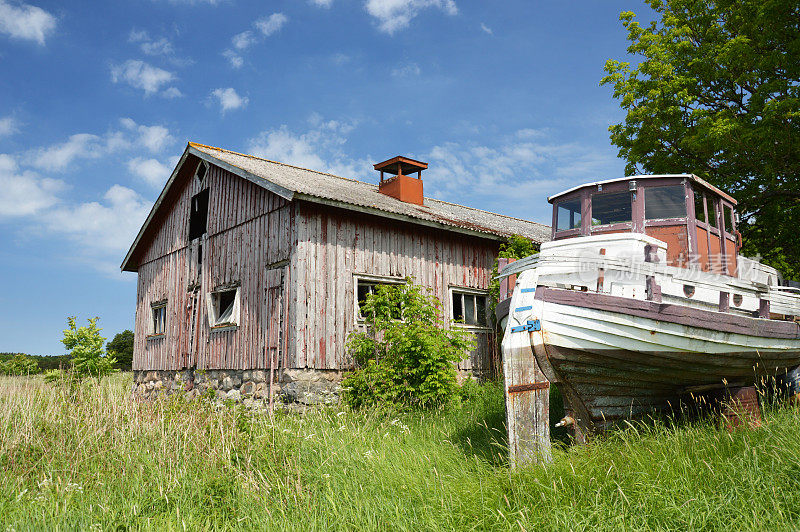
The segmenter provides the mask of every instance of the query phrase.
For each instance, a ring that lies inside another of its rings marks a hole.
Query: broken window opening
[[[209,323],[211,327],[219,327],[234,326],[238,325],[239,317],[239,288],[215,291],[209,294],[209,301],[208,305],[209,309]]]
[[[207,188],[192,197],[191,202],[189,237],[190,241],[201,237],[206,233],[207,229],[209,194],[209,189]]]

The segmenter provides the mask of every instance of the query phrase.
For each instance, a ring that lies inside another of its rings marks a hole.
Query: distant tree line
[[[3,352],[0,356],[0,374],[9,375],[21,375],[36,374],[52,370],[65,369],[71,367],[73,361],[71,355],[30,355],[25,353]],[[113,355],[116,360],[116,368],[123,370],[130,370],[132,363],[134,333],[130,330],[126,330],[115,335],[113,339],[106,344],[106,352]]]

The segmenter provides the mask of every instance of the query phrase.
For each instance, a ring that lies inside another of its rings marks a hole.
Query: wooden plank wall
[[[345,351],[347,335],[358,327],[355,315],[354,274],[363,274],[400,277],[413,276],[418,283],[430,288],[443,303],[445,315],[450,316],[449,286],[456,286],[488,290],[492,266],[498,251],[498,243],[490,240],[364,215],[348,211],[301,202],[297,206],[296,222],[292,238],[296,251],[291,264],[291,277],[297,281],[291,286],[289,318],[295,325],[289,329],[291,349],[284,367],[328,369],[341,369],[350,367],[352,363]],[[459,365],[461,369],[489,370],[494,340],[492,332],[476,333],[476,350]]]
[[[186,367],[243,369],[268,367],[266,353],[266,308],[278,308],[282,305],[267,301],[268,289],[267,266],[289,258],[293,207],[282,198],[212,165],[203,186],[191,175],[185,177],[177,196],[139,263],[134,359],[134,369],[180,369]],[[210,331],[205,296],[217,286],[240,282],[240,320],[238,329],[223,331]],[[202,242],[203,254],[202,269],[197,268],[197,242],[190,246],[187,241],[191,197],[207,185],[210,189],[208,233]],[[166,336],[159,339],[147,339],[151,318],[150,303],[167,298]],[[190,344],[192,313],[199,322],[194,350]],[[194,295],[187,290],[195,280],[201,283]],[[278,278],[285,283],[291,282],[288,274]],[[272,289],[272,298],[286,292]],[[281,320],[285,328],[289,320]]]

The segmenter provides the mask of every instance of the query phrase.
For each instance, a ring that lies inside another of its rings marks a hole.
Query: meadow
[[[76,391],[47,384],[39,377],[0,377],[0,525],[3,530],[248,529],[291,530],[586,530],[797,530],[800,526],[800,411],[791,407],[766,409],[764,427],[728,432],[712,420],[674,423],[655,421],[634,424],[584,446],[556,446],[553,464],[510,470],[506,460],[502,388],[491,384],[470,387],[458,409],[424,413],[358,412],[332,407],[304,414],[254,414],[238,407],[175,399],[144,403],[129,399],[130,375],[117,374],[99,384],[89,382]]]

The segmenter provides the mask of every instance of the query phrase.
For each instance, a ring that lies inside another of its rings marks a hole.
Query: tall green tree
[[[633,12],[623,12],[620,18],[627,31],[634,62],[608,60],[601,83],[613,86],[615,97],[627,114],[623,122],[610,127],[611,140],[627,163],[627,173],[664,173],[691,172],[730,192],[739,202],[740,228],[745,240],[745,254],[759,254],[790,277],[800,280],[800,239],[796,238],[800,221],[800,3],[796,0],[645,0],[661,17],[645,26],[638,23]]]
[[[107,343],[106,348],[107,353],[113,355],[120,367],[127,370],[131,369],[132,364],[134,340],[134,333],[130,330],[125,330],[116,334],[112,340]]]

